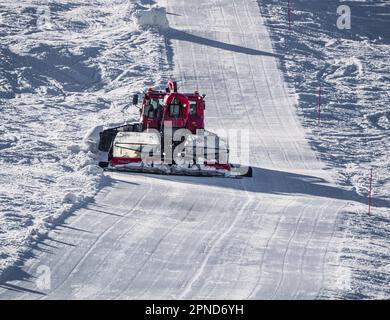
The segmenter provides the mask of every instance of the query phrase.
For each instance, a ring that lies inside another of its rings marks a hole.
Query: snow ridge
[[[276,51],[285,55],[286,59],[281,65],[289,84],[298,94],[298,112],[307,132],[307,136],[319,156],[332,168],[338,171],[339,183],[364,199],[368,197],[370,169],[373,168],[373,216],[367,216],[367,204],[354,205],[349,208],[350,213],[342,217],[338,224],[338,238],[344,245],[341,249],[342,260],[341,264],[351,270],[354,279],[351,289],[344,291],[339,290],[336,274],[329,290],[323,293],[324,297],[353,298],[390,298],[390,258],[388,241],[390,216],[390,122],[389,101],[390,83],[387,78],[390,71],[390,40],[386,25],[386,14],[389,10],[389,3],[385,1],[370,1],[348,2],[352,13],[352,30],[339,30],[336,26],[337,15],[336,10],[341,2],[336,0],[322,1],[297,0],[292,2],[292,31],[288,30],[288,22],[287,7],[285,1],[259,1],[259,5],[267,21]],[[321,123],[318,127],[317,114],[318,94],[321,87]]]
[[[102,186],[110,183],[109,178],[102,179],[102,171],[97,165],[96,153],[97,133],[101,125],[132,120],[137,114],[135,108],[130,108],[131,95],[147,86],[165,81],[166,61],[163,38],[155,29],[138,25],[132,14],[143,12],[160,12],[159,9],[145,8],[131,1],[64,1],[60,3],[26,0],[22,1],[3,1],[0,10],[0,31],[2,39],[0,46],[0,111],[0,272],[20,259],[27,246],[36,240],[76,209],[87,202],[93,201],[93,196]]]

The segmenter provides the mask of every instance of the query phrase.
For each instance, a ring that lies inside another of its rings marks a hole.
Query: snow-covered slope
[[[121,122],[134,116],[134,112],[127,109],[132,93],[149,85],[161,82],[167,64],[164,52],[164,39],[151,29],[140,30],[131,15],[143,8],[128,1],[63,1],[59,2],[37,1],[3,1],[0,5],[0,126],[0,271],[9,264],[15,262],[31,240],[36,238],[60,218],[91,199],[100,186],[108,182],[102,178],[101,170],[97,167],[94,153],[96,132],[93,128],[99,125]]]
[[[350,208],[359,208],[366,203],[365,193],[358,194],[347,184],[339,185],[334,163],[326,157],[333,152],[331,143],[314,153],[306,137],[333,139],[332,117],[325,111],[322,128],[330,128],[321,136],[302,127],[295,110],[306,106],[300,87],[287,88],[282,71],[295,75],[288,67],[298,65],[305,59],[281,46],[274,47],[256,1],[238,0],[161,0],[158,7],[145,8],[123,1],[66,2],[50,4],[53,24],[43,31],[36,28],[36,3],[15,6],[11,1],[1,7],[3,19],[11,19],[13,10],[20,10],[20,24],[7,22],[3,61],[9,64],[0,75],[4,105],[12,116],[1,124],[9,132],[16,127],[15,136],[6,136],[0,159],[3,163],[1,179],[10,173],[4,199],[2,246],[5,263],[12,262],[30,239],[33,230],[46,231],[53,221],[54,227],[13,267],[3,274],[0,286],[0,298],[239,298],[288,298],[347,297],[350,291],[356,298],[355,277],[365,270],[343,260],[357,248],[377,248],[375,257],[384,252],[380,265],[383,278],[374,281],[369,296],[387,296],[385,282],[386,242],[373,245],[363,241],[363,235],[371,237],[375,220],[366,221],[355,243],[348,243],[351,252],[346,254],[345,234],[357,230],[362,220],[343,219]],[[150,84],[164,83],[168,75],[179,80],[179,86],[186,91],[198,89],[207,94],[206,123],[209,130],[250,129],[250,163],[254,168],[254,177],[247,179],[202,178],[113,173],[101,175],[95,165],[93,130],[96,126],[132,117],[135,113],[125,109],[132,93]],[[352,65],[345,68],[342,62],[332,76],[359,75],[361,65],[352,59]],[[272,4],[265,12],[279,8],[281,22],[284,8],[276,1],[261,1],[259,5]],[[375,211],[386,212],[384,200],[375,197]],[[47,270],[50,282],[42,287],[41,270]],[[20,188],[20,205],[13,206],[13,194]],[[20,164],[13,163],[7,155],[12,149]],[[55,211],[44,208],[51,198]],[[92,198],[100,185],[106,186]],[[352,226],[343,230],[347,220]],[[287,33],[285,23],[279,28]],[[381,222],[385,233],[386,219]],[[28,192],[35,185],[35,193]]]
[[[338,215],[349,202],[361,200],[352,193],[341,189],[335,184],[331,172],[324,170],[324,165],[311,150],[295,112],[295,97],[287,91],[278,64],[280,57],[273,52],[271,42],[256,2],[219,0],[193,2],[176,0],[159,3],[166,8],[169,29],[159,15],[136,19],[146,25],[151,21],[158,21],[165,39],[167,64],[183,90],[199,89],[207,94],[207,126],[210,130],[246,128],[250,130],[250,163],[254,168],[254,177],[249,179],[198,178],[127,174],[110,174],[110,185],[106,187],[86,206],[78,210],[40,241],[24,264],[9,270],[1,292],[1,298],[30,298],[34,297],[67,298],[316,298],[328,286],[349,286],[349,273],[339,268],[337,242],[333,236]],[[49,267],[52,284],[47,288],[38,288],[33,278],[42,266]],[[95,42],[111,40],[104,29],[95,35]],[[122,39],[117,45],[127,47],[130,39]],[[337,283],[331,275],[337,275]]]
[[[283,60],[281,65],[289,85],[294,88],[298,95],[298,111],[312,146],[327,164],[338,171],[338,182],[363,197],[367,198],[370,181],[370,169],[373,168],[373,198],[372,202],[375,206],[371,216],[367,216],[367,202],[349,207],[346,214],[342,215],[339,223],[340,233],[345,235],[342,263],[352,271],[353,277],[351,288],[347,291],[334,290],[325,293],[325,297],[364,298],[390,298],[390,244],[389,240],[390,208],[390,83],[389,79],[390,69],[390,5],[388,1],[377,0],[355,1],[342,1],[332,0],[322,1],[300,0],[292,1],[292,29],[288,31],[287,1],[261,0],[259,4],[266,18],[276,51],[284,54],[288,59]],[[351,29],[338,30],[336,22],[338,18],[337,9],[339,5],[349,5],[351,12]],[[317,115],[318,94],[321,86],[321,124],[318,126]]]

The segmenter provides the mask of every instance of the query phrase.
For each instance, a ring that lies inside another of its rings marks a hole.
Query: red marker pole
[[[288,28],[291,32],[291,0],[288,0],[288,20],[289,26],[288,24]]]
[[[370,216],[371,212],[371,208],[372,194],[372,182],[373,174],[373,170],[371,167],[370,174],[369,190],[368,199],[368,213]]]
[[[318,91],[317,112],[317,122],[319,126],[321,123],[321,101],[322,89],[322,85],[320,85],[320,87]]]

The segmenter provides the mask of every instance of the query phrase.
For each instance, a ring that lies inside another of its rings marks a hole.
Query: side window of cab
[[[171,117],[179,117],[180,115],[181,105],[178,99],[176,97],[172,102],[169,108],[169,112]]]
[[[195,115],[197,110],[196,109],[196,102],[190,102],[190,115]]]

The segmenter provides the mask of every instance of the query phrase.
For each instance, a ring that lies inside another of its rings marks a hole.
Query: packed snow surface
[[[161,78],[164,71],[164,40],[152,29],[140,30],[132,14],[152,11],[130,1],[63,1],[59,2],[37,1],[3,1],[0,5],[0,99],[1,103],[0,142],[0,271],[17,260],[26,245],[76,208],[90,201],[100,186],[107,184],[107,179],[102,179],[102,170],[97,166],[96,155],[98,126],[119,123],[133,118],[136,113],[130,105],[132,94],[152,84],[162,82]]]
[[[367,200],[370,183],[370,170],[373,169],[372,190],[372,202],[375,207],[372,211],[372,216],[368,216],[367,201],[359,205],[355,204],[348,209],[346,214],[341,217],[339,234],[344,233],[345,243],[342,255],[342,264],[349,267],[353,275],[352,287],[347,291],[334,290],[325,293],[325,297],[362,298],[389,298],[390,294],[390,149],[390,36],[389,28],[390,20],[390,5],[388,1],[378,0],[354,1],[338,1],[334,0],[320,1],[298,0],[292,1],[291,30],[288,30],[288,17],[285,1],[258,1],[266,18],[276,51],[284,54],[286,58],[281,65],[289,85],[294,88],[298,96],[298,111],[302,122],[307,131],[307,136],[319,156],[331,167],[338,170],[338,182]],[[339,17],[336,11],[339,5],[349,5],[351,12],[351,29],[338,29],[336,22]],[[319,90],[321,90],[321,117],[318,125],[318,104]]]
[[[209,0],[193,1],[172,0],[166,1],[102,1],[87,1],[3,1],[0,6],[1,60],[0,81],[1,116],[0,129],[0,271],[8,266],[0,281],[0,298],[249,298],[256,299],[389,297],[389,206],[388,202],[389,186],[388,37],[379,27],[371,33],[364,27],[373,17],[362,14],[361,27],[346,36],[335,28],[337,1],[293,1],[293,30],[288,30],[286,1]],[[249,164],[254,168],[254,177],[249,179],[174,177],[139,174],[104,173],[96,165],[97,134],[101,128],[134,119],[138,113],[130,104],[132,94],[154,84],[164,85],[169,76],[177,80],[184,91],[200,90],[207,94],[206,127],[213,131],[245,128],[251,131]],[[367,172],[372,166],[374,170],[373,216],[367,216]],[[386,2],[354,1],[357,8],[365,4],[385,20]],[[50,271],[50,286],[42,287],[37,281],[43,267]],[[322,89],[321,125],[317,127],[316,112],[318,87]]]

